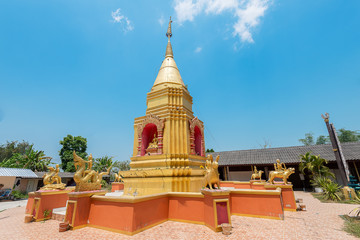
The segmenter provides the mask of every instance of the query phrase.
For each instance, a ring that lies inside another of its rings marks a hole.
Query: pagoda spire
[[[170,17],[168,28],[166,33],[166,37],[168,37],[168,43],[167,45],[165,57],[172,57],[173,59],[173,53],[171,44],[170,39],[172,37],[171,24],[172,23],[171,16]]]

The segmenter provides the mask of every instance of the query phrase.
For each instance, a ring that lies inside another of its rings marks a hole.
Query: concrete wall
[[[0,183],[3,184],[4,184],[4,185],[3,189],[7,188],[11,188],[12,190],[16,177],[0,176]]]

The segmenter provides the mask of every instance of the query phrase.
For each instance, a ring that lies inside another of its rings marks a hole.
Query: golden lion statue
[[[217,156],[215,161],[213,161],[213,159],[212,155],[208,155],[206,162],[205,169],[206,167],[205,173],[204,182],[203,186],[205,187],[209,186],[210,190],[211,189],[215,188],[215,184],[216,184],[218,189],[220,189],[220,182],[219,178],[218,167],[219,155]]]
[[[274,184],[274,179],[277,178],[282,178],[285,185],[287,184],[287,180],[289,176],[295,172],[295,169],[293,168],[289,168],[281,171],[271,171],[269,174],[269,178],[268,182],[272,184]]]

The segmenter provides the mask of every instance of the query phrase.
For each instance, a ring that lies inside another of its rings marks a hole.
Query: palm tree
[[[309,151],[304,155],[300,155],[301,159],[300,158],[301,161],[299,165],[299,170],[305,175],[305,171],[309,172],[312,178],[316,177],[315,176],[325,177],[329,177],[335,178],[335,176],[325,164],[329,162],[325,159],[320,157],[320,155],[316,156],[317,155],[311,155]]]
[[[105,156],[100,158],[95,159],[94,167],[93,167],[95,171],[104,172],[106,172],[109,167],[112,166],[113,162],[113,157]]]
[[[34,171],[46,171],[48,166],[51,164],[51,159],[53,158],[45,156],[44,151],[37,151],[33,149],[33,145],[31,145],[29,149],[26,152],[24,156],[24,159],[26,162],[23,167],[24,168],[28,168]]]

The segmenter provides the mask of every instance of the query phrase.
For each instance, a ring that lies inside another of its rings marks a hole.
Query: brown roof
[[[330,144],[325,144],[323,145],[302,146],[282,147],[278,148],[256,149],[245,150],[229,151],[217,152],[211,153],[214,157],[220,155],[219,165],[222,166],[238,165],[269,164],[273,164],[277,158],[283,162],[288,163],[300,163],[300,155],[310,152],[314,155],[319,155],[329,161],[336,161],[334,153]],[[348,161],[355,160],[360,160],[360,142],[349,142],[345,143],[341,143],[341,145],[345,159]]]

